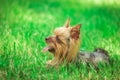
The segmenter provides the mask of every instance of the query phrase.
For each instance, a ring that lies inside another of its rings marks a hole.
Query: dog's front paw
[[[49,67],[53,66],[52,61],[53,60],[50,60],[46,62],[47,66],[48,67]]]
[[[45,63],[48,65],[52,64],[51,63],[51,60],[50,60]]]
[[[45,67],[49,68],[52,67],[52,62],[51,64],[52,60],[50,60],[46,62],[47,66]]]
[[[58,63],[53,60],[50,60],[46,62],[47,66],[56,66],[57,64]]]

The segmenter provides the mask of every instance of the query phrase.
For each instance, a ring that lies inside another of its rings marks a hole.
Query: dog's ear
[[[70,32],[71,39],[72,38],[76,40],[79,39],[80,30],[81,26],[81,24],[76,25],[74,28],[73,26]]]
[[[65,23],[64,25],[67,29],[70,25],[70,18],[68,18]]]

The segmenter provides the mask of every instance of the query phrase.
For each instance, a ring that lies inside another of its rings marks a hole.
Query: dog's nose
[[[49,38],[45,38],[46,42],[48,39]]]

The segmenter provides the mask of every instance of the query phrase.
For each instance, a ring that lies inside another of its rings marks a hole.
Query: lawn
[[[44,0],[0,0],[0,80],[120,80],[120,1],[118,0],[82,0],[84,1],[76,0]],[[53,68],[46,68],[46,61],[50,59],[52,59],[53,55],[52,55],[48,52],[43,54],[42,50],[46,45],[44,40],[46,36],[52,35],[55,28],[62,26],[68,17],[72,18],[71,19],[71,25],[73,26],[80,23],[82,24],[81,32],[80,36],[81,36],[82,43],[80,49],[80,50],[89,51],[93,51],[94,48],[99,47],[103,48],[108,51],[111,59],[111,65],[107,66],[100,65],[99,68],[100,68],[99,72],[96,72],[92,67],[88,70],[86,65],[82,64],[81,63],[79,68],[74,64],[70,64],[69,68],[63,65],[58,68],[59,69]]]

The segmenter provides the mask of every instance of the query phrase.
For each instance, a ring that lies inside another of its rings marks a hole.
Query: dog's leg
[[[46,61],[48,62],[46,64],[49,66],[53,66],[58,65],[58,58],[55,57],[53,60]]]

